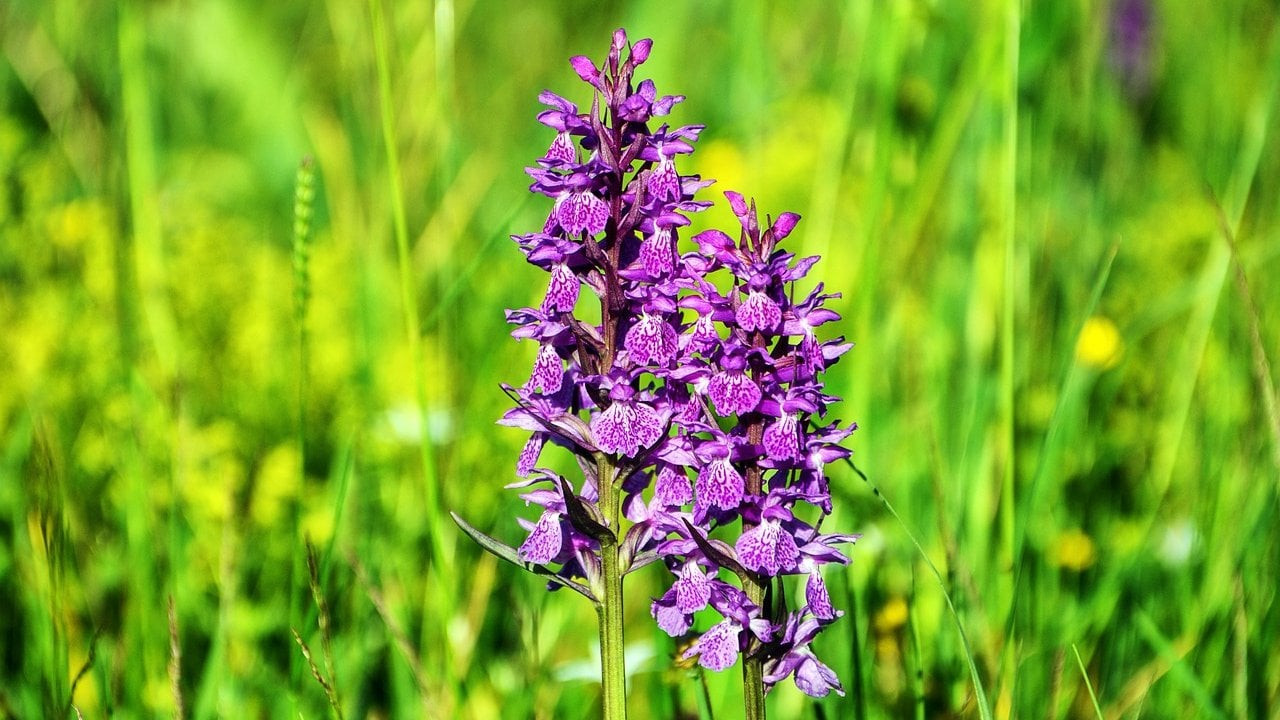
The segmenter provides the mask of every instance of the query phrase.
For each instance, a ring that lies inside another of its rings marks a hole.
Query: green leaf
[[[567,516],[572,526],[580,532],[594,539],[604,545],[616,545],[618,541],[615,533],[592,514],[591,509],[574,493],[573,489],[566,479],[559,478],[560,487],[567,509]]]

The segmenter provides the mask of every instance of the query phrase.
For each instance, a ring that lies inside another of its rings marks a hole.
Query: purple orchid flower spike
[[[491,553],[547,578],[550,588],[571,588],[596,604],[600,620],[604,718],[623,718],[622,581],[627,572],[660,560],[672,572],[671,586],[649,606],[657,626],[676,637],[704,628],[684,655],[715,672],[743,662],[747,718],[763,718],[763,692],[787,677],[815,698],[841,688],[833,672],[814,655],[812,644],[819,632],[843,614],[831,604],[822,567],[850,562],[840,549],[857,537],[818,530],[832,507],[825,466],[850,454],[841,444],[856,427],[827,418],[836,398],[824,389],[822,374],[852,347],[841,338],[819,339],[841,317],[826,305],[839,294],[795,289],[819,258],[800,258],[779,248],[801,220],[794,212],[761,218],[755,202],[732,190],[724,194],[739,223],[737,237],[715,228],[685,238],[691,215],[711,205],[697,195],[710,184],[684,167],[703,128],[699,125],[674,126],[663,121],[684,96],[660,94],[653,81],[633,77],[654,49],[648,38],[631,43],[622,29],[614,33],[603,63],[575,55],[569,65],[590,90],[585,105],[545,90],[538,120],[550,134],[527,170],[531,192],[544,198],[546,216],[538,228],[512,238],[530,264],[548,274],[530,307],[506,311],[512,336],[530,346],[531,368],[521,386],[502,386],[515,405],[498,422],[526,433],[515,467],[515,488],[530,510],[518,522],[525,534],[518,546],[505,545],[455,518],[462,529]],[[583,474],[575,482],[541,467],[549,447],[570,451]],[[801,611],[786,612],[787,580],[804,589]]]
[[[531,264],[549,274],[533,307],[508,311],[513,336],[534,345],[532,368],[521,387],[503,386],[516,405],[499,422],[529,433],[515,465],[523,500],[538,513],[518,520],[526,535],[518,546],[505,545],[457,519],[461,528],[492,553],[548,578],[553,587],[570,587],[592,600],[600,613],[604,718],[623,718],[622,577],[629,571],[660,558],[655,552],[695,493],[690,477],[697,460],[688,441],[672,431],[674,415],[686,411],[692,395],[682,382],[668,379],[679,366],[687,325],[678,301],[683,277],[678,250],[681,229],[691,224],[688,215],[711,205],[694,197],[710,183],[681,167],[703,128],[695,125],[673,127],[653,120],[669,115],[682,96],[660,94],[652,81],[633,77],[652,52],[652,40],[629,41],[625,31],[614,32],[603,64],[581,55],[570,59],[571,68],[589,87],[590,103],[577,103],[547,90],[538,97],[545,107],[537,119],[552,132],[545,149],[526,170],[532,193],[545,197],[547,216],[539,228],[512,238]],[[577,484],[540,468],[548,445],[568,449],[584,472]]]
[[[688,316],[680,334],[678,368],[667,376],[667,384],[684,383],[696,412],[674,412],[672,430],[692,447],[694,481],[690,500],[665,511],[672,515],[693,506],[686,526],[660,525],[669,535],[657,550],[676,576],[672,589],[654,602],[651,611],[663,630],[687,632],[696,619],[687,605],[680,604],[677,589],[689,583],[690,566],[704,570],[714,587],[733,587],[741,602],[709,604],[722,617],[692,644],[687,654],[708,669],[724,669],[743,657],[748,717],[763,717],[763,690],[790,676],[801,690],[817,698],[841,689],[834,673],[813,654],[813,638],[843,614],[832,605],[822,572],[824,564],[849,562],[836,546],[856,541],[856,535],[824,534],[798,517],[800,504],[816,508],[821,519],[832,510],[824,467],[832,461],[848,457],[849,451],[840,445],[856,427],[828,420],[828,410],[838,399],[825,391],[821,375],[850,348],[839,338],[822,342],[817,334],[840,317],[825,304],[839,295],[823,292],[821,283],[809,293],[797,293],[793,287],[812,270],[817,258],[798,258],[779,248],[801,219],[792,212],[762,222],[754,202],[735,192],[724,193],[740,225],[737,241],[721,230],[706,230],[692,238],[699,251],[682,257],[676,272],[685,290],[677,300]],[[787,616],[778,598],[785,597],[785,577],[799,577],[806,602],[800,613]],[[760,697],[752,697],[752,683],[760,688]],[[710,281],[727,273],[729,281]]]

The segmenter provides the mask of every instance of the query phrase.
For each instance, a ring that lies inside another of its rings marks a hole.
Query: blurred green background
[[[509,339],[501,310],[538,302],[546,280],[507,239],[541,226],[547,203],[529,197],[523,169],[552,139],[534,119],[543,88],[589,103],[566,58],[602,55],[615,26],[656,41],[647,70],[662,92],[687,94],[672,120],[708,126],[685,168],[758,198],[764,211],[802,213],[792,249],[825,255],[812,277],[843,293],[839,331],[858,345],[827,377],[845,419],[858,421],[853,458],[901,514],[899,522],[848,467],[831,468],[838,510],[827,527],[864,533],[849,568],[828,575],[833,597],[849,614],[817,643],[848,692],[813,704],[787,683],[768,699],[775,718],[979,717],[982,708],[965,662],[971,656],[995,717],[1279,718],[1280,432],[1274,398],[1280,334],[1280,146],[1275,136],[1280,66],[1280,7],[1275,2],[854,0],[850,2],[337,2],[4,0],[0,15],[0,718],[323,717],[333,712],[289,630],[296,627],[347,717],[594,718],[598,704],[595,620],[590,606],[480,552],[447,519],[449,508],[503,540],[519,542],[522,502],[506,490],[523,435],[492,424],[508,404],[499,382],[523,383],[534,349]],[[704,676],[673,666],[674,643],[647,621],[647,602],[667,581],[656,566],[628,578],[632,717],[736,718],[739,671]],[[304,156],[313,182],[308,252],[294,251],[296,189]],[[306,538],[313,542],[323,614],[308,586]],[[732,229],[732,216],[720,206],[697,221]],[[925,558],[937,566],[956,608],[953,616]]]

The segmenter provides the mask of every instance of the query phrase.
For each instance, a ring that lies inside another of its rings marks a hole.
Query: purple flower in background
[[[1153,53],[1155,10],[1150,0],[1113,0],[1110,11],[1110,28],[1109,56],[1110,64],[1128,95],[1135,100],[1144,100],[1151,89],[1154,72],[1154,57]]]

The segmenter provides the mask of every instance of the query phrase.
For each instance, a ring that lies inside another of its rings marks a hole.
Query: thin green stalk
[[[855,720],[867,720],[867,707],[865,690],[867,683],[864,677],[864,669],[862,657],[863,642],[861,638],[858,619],[861,615],[855,584],[851,578],[845,581],[847,603],[851,620],[850,624],[850,641],[852,676],[852,684],[851,693],[853,697]]]
[[[765,720],[766,710],[764,698],[763,661],[761,657],[745,656],[743,664],[743,676],[744,690],[743,694],[744,716],[747,720]],[[750,601],[758,607],[764,608],[765,587],[757,578],[749,576],[742,578],[743,589]]]
[[[696,674],[700,691],[699,695],[700,703],[699,717],[703,720],[715,720],[715,716],[713,708],[705,672],[698,668]]]
[[[912,571],[911,591],[908,616],[908,626],[913,654],[915,659],[915,666],[913,670],[913,680],[914,710],[916,720],[925,720],[926,715],[924,681],[924,660],[916,611],[914,604],[916,593],[916,582],[915,567],[913,564]]]
[[[1002,595],[1008,598],[1011,609],[1016,599],[1016,587],[1013,570],[1018,558],[1015,554],[1016,484],[1015,403],[1015,325],[1017,282],[1016,276],[1017,150],[1018,115],[1017,86],[1019,60],[1020,0],[1004,0],[1004,63],[1001,93],[1002,116],[1002,154],[1004,277],[1001,319],[1000,369],[1001,447],[1004,465],[1001,487],[1000,516],[1000,560]],[[1012,696],[1015,659],[1009,649],[1017,646],[1016,625],[1011,623],[1002,654],[1001,695]]]
[[[873,484],[865,473],[847,458],[844,462],[870,487],[885,509],[899,524],[935,578],[958,634],[966,663],[972,681],[979,717],[983,720],[993,720],[994,717],[974,658],[973,651],[962,621],[940,572],[930,558],[917,538],[877,486]],[[833,484],[833,490],[839,487]]]
[[[745,659],[743,667],[744,691],[744,717],[748,720],[762,720],[766,718],[763,687],[763,661],[758,657]],[[757,598],[751,598],[753,602],[757,602]]]
[[[132,266],[138,303],[160,371],[161,382],[168,386],[174,382],[177,363],[176,327],[166,300],[162,228],[156,196],[155,149],[145,61],[146,31],[142,9],[134,2],[123,2],[118,9],[116,38],[120,67],[120,89],[124,111],[125,171],[133,256]],[[158,525],[151,511],[151,486],[157,480],[142,469],[146,462],[134,436],[146,423],[146,413],[157,405],[156,392],[148,386],[139,365],[141,359],[130,341],[130,366],[124,369],[135,429],[126,445],[125,475],[130,479],[125,517],[125,543],[130,557],[129,597],[139,601],[130,603],[125,623],[126,646],[132,658],[125,668],[122,696],[126,702],[138,701],[146,684],[154,675],[162,634],[155,631],[158,606],[146,600],[160,597],[158,573],[151,539]],[[168,476],[170,498],[177,497],[172,472]],[[170,553],[174,550],[172,507],[170,519]]]
[[[1002,160],[1004,199],[1002,231],[1004,250],[1004,281],[1001,334],[1000,377],[1001,381],[1002,439],[1004,463],[1000,536],[1002,549],[1002,563],[1006,568],[1013,565],[1015,453],[1016,449],[1014,435],[1015,336],[1016,290],[1016,170],[1018,110],[1017,105],[1018,32],[1019,14],[1018,0],[1007,0],[1006,28],[1005,83],[1002,94],[1003,115]]]
[[[1101,720],[1104,716],[1088,675],[1077,646],[1073,642],[1072,647],[1088,694],[1097,717]]]
[[[309,156],[301,161],[296,177],[293,236],[292,241],[292,260],[294,276],[294,316],[297,333],[298,351],[298,375],[297,438],[299,457],[299,481],[305,481],[305,442],[306,396],[308,361],[308,335],[306,327],[307,310],[310,293],[309,266],[311,220],[314,195],[314,178],[313,161]]]
[[[379,0],[370,0],[375,59],[377,68],[381,122],[397,252],[401,300],[404,310],[405,332],[409,350],[420,429],[419,450],[424,479],[424,503],[435,578],[427,584],[434,589],[438,612],[437,620],[441,623],[440,648],[444,656],[442,667],[446,686],[454,686],[453,654],[444,627],[454,616],[454,601],[447,579],[451,578],[449,554],[445,552],[439,501],[435,458],[430,439],[427,435],[426,389],[423,371],[424,358],[421,345],[419,316],[413,278],[401,176],[395,140],[394,119],[386,29]]]
[[[306,435],[305,431],[308,345],[306,319],[309,294],[309,246],[312,205],[314,198],[314,174],[311,158],[307,157],[300,163],[296,176],[293,216],[292,257],[294,288],[294,317],[297,333],[297,415],[296,438],[298,457],[298,488],[306,488]],[[301,498],[293,503],[291,525],[293,549],[291,556],[289,622],[291,628],[304,627],[301,621],[302,607],[299,578],[302,571],[299,538]],[[301,677],[301,668],[297,653],[290,653],[290,669],[291,687],[296,693]]]
[[[623,636],[623,612],[622,573],[617,542],[602,541],[600,551],[603,577],[599,603],[597,607],[601,652],[601,675],[603,698],[603,720],[626,720],[625,651]],[[608,527],[617,532],[619,528],[620,510],[620,489],[614,483],[614,466],[603,452],[597,460],[600,494],[600,506]]]

